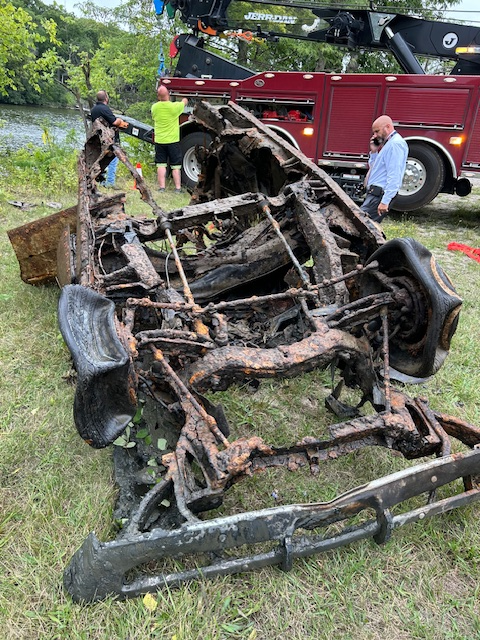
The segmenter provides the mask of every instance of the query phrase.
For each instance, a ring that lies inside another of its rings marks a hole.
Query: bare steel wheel
[[[445,176],[445,170],[443,162],[438,152],[428,145],[412,141],[409,145],[409,152],[403,182],[398,194],[392,202],[392,209],[402,211],[413,211],[431,202],[438,194],[443,184]]]
[[[188,189],[193,189],[198,181],[201,169],[201,164],[197,158],[196,153],[197,147],[208,147],[212,139],[208,133],[198,131],[185,136],[181,141],[181,145],[183,157],[182,166],[182,182]]]

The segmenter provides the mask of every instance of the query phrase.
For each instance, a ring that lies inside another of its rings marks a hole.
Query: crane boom
[[[441,192],[467,196],[471,190],[470,178],[480,173],[480,112],[480,28],[395,13],[393,8],[386,11],[322,6],[305,0],[290,2],[286,0],[155,0],[158,14],[179,15],[190,31],[177,36],[170,48],[170,57],[177,57],[175,70],[158,81],[167,85],[173,97],[187,97],[193,101],[205,100],[215,104],[238,103],[324,169],[354,199],[362,198],[364,178],[368,169],[366,141],[370,135],[371,123],[381,114],[388,113],[410,146],[404,183],[395,203],[400,211],[414,211],[429,203]],[[312,72],[292,65],[288,73],[272,69],[257,72],[218,55],[205,46],[209,36],[223,35],[252,41],[258,38],[273,42],[283,37],[310,42],[324,42],[352,50],[391,51],[406,74],[393,69],[383,73]],[[207,148],[210,140],[186,115],[181,121],[182,173],[184,183],[194,188],[200,171],[195,149]],[[454,61],[449,75],[426,74],[419,56]],[[355,118],[354,137],[349,126],[353,113]]]
[[[480,75],[480,29],[473,26],[427,19],[400,14],[357,9],[340,10],[333,7],[323,7],[311,2],[277,2],[273,0],[255,0],[248,2],[233,0],[167,0],[166,4],[159,0],[156,10],[160,14],[165,6],[171,16],[177,11],[182,21],[190,27],[195,37],[201,33],[214,36],[228,31],[243,30],[269,41],[285,38],[328,43],[354,50],[359,48],[388,51],[392,53],[406,73],[425,73],[416,56],[423,56],[456,61],[451,73],[457,75]]]

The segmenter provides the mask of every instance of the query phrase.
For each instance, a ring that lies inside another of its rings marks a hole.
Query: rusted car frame
[[[124,522],[116,540],[101,543],[92,532],[65,570],[64,585],[76,601],[93,601],[112,595],[127,597],[197,578],[240,572],[275,563],[288,571],[294,558],[330,549],[368,536],[384,543],[396,527],[473,502],[480,496],[474,477],[480,472],[480,428],[430,409],[425,398],[409,398],[391,380],[433,376],[446,358],[462,301],[430,252],[412,238],[386,242],[380,229],[312,162],[236,105],[213,106],[199,102],[194,116],[214,142],[201,150],[203,173],[189,206],[165,213],[108,128],[97,120],[79,159],[79,194],[77,210],[68,210],[9,232],[25,281],[33,284],[55,280],[60,284],[59,323],[78,374],[73,416],[80,435],[95,448],[106,447],[121,438],[126,446],[113,448],[119,494],[116,516]],[[263,378],[289,377],[330,365],[335,373],[326,405],[340,420],[325,437],[315,433],[287,447],[265,442],[259,433],[236,439],[221,406],[213,403],[211,393],[239,382],[256,383]],[[378,446],[400,452],[407,459],[434,458],[354,489],[329,502],[287,505],[230,515],[217,514],[227,491],[243,479],[269,468],[309,469],[320,477],[325,463],[360,448]],[[114,154],[128,167],[152,216],[127,216],[122,195],[102,196],[97,183]],[[346,403],[340,395],[344,386],[360,392],[355,407]],[[191,557],[189,568],[171,567],[172,558]],[[394,508],[427,492],[427,503]],[[437,499],[436,489],[453,482],[449,496]],[[375,410],[361,413],[366,404]]]

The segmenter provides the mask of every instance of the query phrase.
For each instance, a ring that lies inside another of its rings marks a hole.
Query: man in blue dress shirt
[[[394,128],[392,120],[388,115],[382,115],[372,123],[372,132],[376,143],[382,145],[368,174],[367,183],[367,195],[361,207],[374,221],[381,222],[387,214],[391,203],[401,186],[405,170],[408,153],[408,145],[398,132]]]

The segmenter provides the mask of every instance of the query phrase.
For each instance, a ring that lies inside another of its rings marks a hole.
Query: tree
[[[108,36],[103,36],[95,50],[83,52],[78,61],[70,61],[65,65],[69,75],[66,83],[71,90],[75,90],[85,99],[92,99],[99,88],[104,89],[109,93],[112,104],[118,109],[126,111],[135,104],[141,103],[145,105],[145,111],[149,114],[150,105],[156,98],[155,90],[160,50],[168,51],[175,34],[175,28],[166,17],[157,18],[150,3],[139,0],[128,0],[115,9],[98,8],[92,2],[87,2],[82,5],[83,14],[92,19],[102,19],[103,25],[108,27]],[[133,113],[134,117],[139,117],[140,113]]]
[[[58,64],[58,57],[54,47],[58,42],[56,38],[56,25],[54,21],[46,19],[42,20],[40,24],[43,30],[43,34],[38,31],[39,24],[35,23],[28,12],[4,0],[0,0],[0,95],[6,95],[9,89],[15,90],[28,84],[36,91],[40,91],[40,80],[52,80],[52,75]],[[53,46],[38,55],[38,51],[41,44],[47,41]]]
[[[29,82],[22,73],[18,74],[15,90],[7,88],[2,101],[15,104],[54,104],[59,105],[71,103],[69,96],[70,88],[66,86],[66,80],[68,75],[67,68],[70,64],[72,67],[84,65],[85,57],[97,50],[101,41],[108,38],[111,33],[121,32],[115,25],[105,24],[86,18],[79,18],[73,14],[69,13],[59,4],[46,4],[40,0],[11,0],[17,13],[26,12],[30,17],[31,23],[36,25],[36,35],[40,36],[35,49],[36,57],[51,55],[53,48],[58,60],[57,68],[54,73],[44,78],[39,76],[37,90],[33,90]],[[54,44],[50,39],[43,25],[54,23],[56,36]]]

